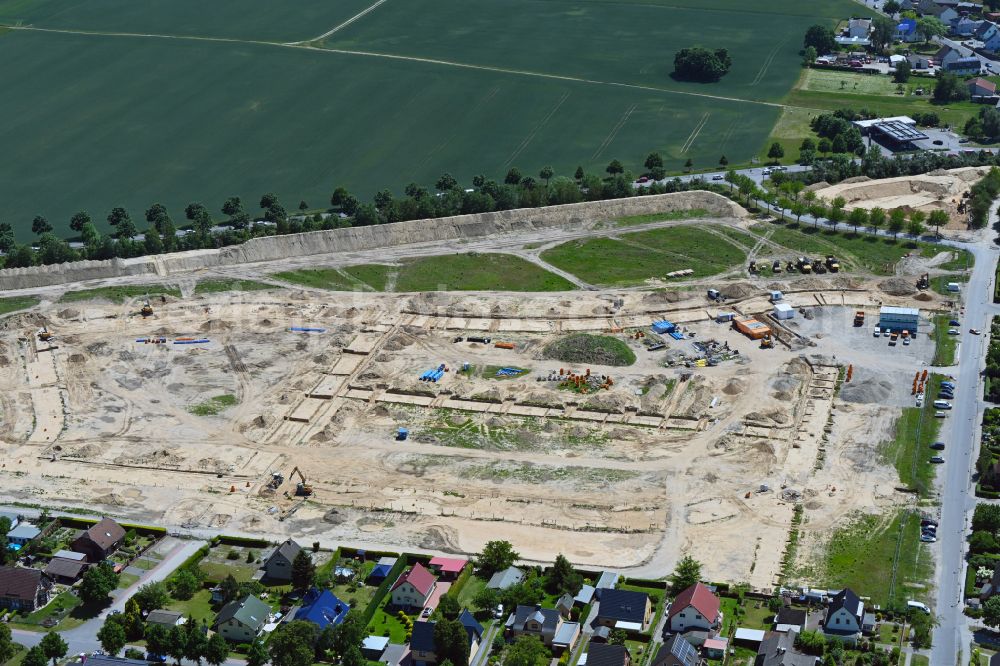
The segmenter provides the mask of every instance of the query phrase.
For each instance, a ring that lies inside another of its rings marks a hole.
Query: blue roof
[[[312,622],[321,629],[341,624],[349,611],[349,605],[339,600],[333,593],[328,590],[319,591],[316,587],[308,591],[303,599],[303,604],[295,614],[294,619]]]
[[[481,640],[484,630],[480,624],[473,616],[468,609],[464,609],[458,618],[459,622],[464,626],[471,642]]]
[[[368,577],[383,578],[387,577],[392,568],[392,565],[384,564],[377,564],[372,570]]]
[[[414,651],[431,652],[435,652],[434,632],[435,622],[428,622],[416,621],[411,632],[410,648]]]
[[[916,20],[911,18],[907,18],[900,21],[897,27],[897,31],[903,33],[907,33],[915,31],[917,26]]]

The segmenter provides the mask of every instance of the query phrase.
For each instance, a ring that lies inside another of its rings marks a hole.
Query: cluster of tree
[[[129,641],[145,641],[149,653],[172,658],[178,666],[184,658],[200,664],[203,660],[214,666],[218,666],[227,660],[230,651],[228,644],[220,634],[207,635],[207,626],[191,618],[184,624],[168,628],[161,625],[145,625],[137,602],[130,598],[123,613],[116,612],[109,615],[96,635],[103,649],[110,655],[117,655]]]
[[[528,568],[524,580],[501,591],[485,588],[478,592],[472,601],[473,605],[482,610],[492,610],[501,604],[506,608],[510,609],[520,605],[534,605],[540,603],[548,595],[577,594],[582,586],[584,578],[572,565],[564,555],[559,554],[551,567],[543,571],[537,567]],[[509,567],[520,557],[508,541],[494,541],[486,544],[476,563],[480,575],[486,578]],[[456,618],[458,609],[456,604]]]
[[[828,25],[816,24],[807,29],[803,41],[803,49],[813,48],[817,54],[824,55],[832,53],[837,50],[837,45],[834,32]]]
[[[897,664],[900,659],[901,650],[898,646],[886,651],[866,641],[856,646],[862,653],[852,655],[848,653],[842,641],[835,639],[827,640],[821,631],[806,630],[802,632],[796,637],[795,644],[796,648],[806,654],[812,655],[818,658],[816,663],[825,666],[889,666]]]
[[[925,127],[937,127],[940,123],[940,119],[937,113],[933,112],[917,112],[910,115],[917,124],[917,125]]]
[[[82,578],[78,592],[81,599],[87,604],[102,604],[107,602],[109,593],[118,587],[119,579],[119,574],[115,572],[114,567],[106,560],[89,568]]]
[[[970,197],[968,203],[970,226],[977,229],[985,227],[988,221],[990,206],[1000,193],[1000,170],[994,165],[982,179],[970,188]],[[995,109],[989,109],[995,113]]]
[[[262,646],[258,653],[266,660],[269,656],[272,666],[309,666],[318,661],[333,663],[338,663],[342,666],[364,666],[366,660],[361,651],[362,640],[368,634],[359,614],[349,613],[341,624],[327,627],[320,631],[316,624],[304,621],[294,621],[282,624],[272,633],[265,650]],[[261,666],[253,661],[248,656],[248,666]],[[468,660],[468,647],[466,643],[465,651],[466,664]],[[463,628],[463,640],[466,635]],[[456,621],[459,627],[463,626]]]
[[[22,664],[28,666],[48,666],[51,659],[51,666],[56,666],[58,660],[66,656],[68,649],[68,645],[58,633],[50,631],[40,640],[39,644],[29,649],[22,660]],[[13,654],[13,645],[10,641],[10,629],[5,625],[0,631],[0,657]]]
[[[673,77],[679,80],[701,82],[714,82],[720,80],[729,70],[733,61],[725,48],[712,50],[702,47],[696,46],[682,49],[675,54]]]
[[[940,104],[946,104],[951,102],[967,100],[969,97],[969,92],[965,82],[953,73],[945,71],[939,70],[935,77],[935,84],[932,95],[933,102]]]
[[[817,147],[821,153],[831,152],[841,154],[863,155],[865,151],[865,145],[859,129],[849,119],[835,113],[831,114],[822,114],[812,119],[810,123],[812,129],[821,138]]]
[[[1000,532],[1000,505],[978,503],[974,512],[972,523],[972,533],[969,538],[969,549],[972,554],[1000,554],[1000,540],[997,539]]]

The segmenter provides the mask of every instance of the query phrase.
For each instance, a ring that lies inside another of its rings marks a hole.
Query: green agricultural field
[[[184,204],[199,200],[215,212],[228,195],[251,201],[272,190],[289,206],[302,199],[314,207],[325,205],[334,186],[341,185],[366,198],[385,186],[399,193],[410,180],[430,186],[445,170],[466,183],[477,173],[500,178],[511,165],[533,174],[548,163],[560,174],[571,174],[578,164],[598,173],[615,157],[637,173],[647,152],[658,149],[674,170],[690,157],[697,167],[716,164],[722,153],[735,165],[756,154],[778,118],[780,101],[798,77],[800,38],[810,24],[849,16],[856,6],[846,0],[828,0],[819,10],[792,0],[640,0],[630,3],[516,0],[388,0],[346,25],[341,25],[375,3],[368,0],[300,0],[291,13],[284,5],[257,0],[155,0],[138,4],[120,0],[0,0],[0,23],[25,27],[0,34],[0,61],[21,63],[7,72],[0,122],[6,129],[6,155],[0,174],[8,193],[0,203],[0,218],[11,221],[24,242],[33,215],[44,214],[63,233],[70,215],[81,208],[101,222],[112,206],[123,205],[138,219],[152,202],[162,202],[179,218]],[[692,84],[670,79],[675,50],[694,44],[728,48],[735,56],[732,71],[718,84]]]
[[[692,269],[696,278],[721,273],[740,264],[747,258],[745,252],[726,240],[697,227],[679,226],[625,234],[617,238],[595,238],[568,242],[542,252],[541,256],[543,260],[560,269],[568,272],[591,284],[620,286],[640,284],[651,278],[664,276],[668,272],[683,269]]]
[[[6,314],[20,310],[26,309],[33,307],[39,303],[39,298],[32,296],[25,296],[23,297],[12,297],[0,299],[0,315]]]
[[[251,280],[231,279],[219,279],[217,280],[207,280],[199,281],[195,288],[195,294],[203,294],[236,291],[259,291],[277,288],[275,286]]]
[[[126,285],[96,288],[92,289],[65,292],[58,302],[62,303],[101,299],[120,305],[129,299],[147,296],[151,297],[165,295],[177,297],[181,296],[179,289],[162,285],[151,284],[149,285],[138,285],[132,286]]]

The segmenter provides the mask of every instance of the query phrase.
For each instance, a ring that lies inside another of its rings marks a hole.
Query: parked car
[[[938,526],[938,522],[936,520],[929,518],[924,518],[920,521],[922,526],[929,525],[936,527]]]
[[[502,618],[503,616],[503,605],[499,604],[496,608],[494,612],[494,617],[498,619]]]
[[[922,542],[929,543],[933,543],[937,540],[935,536],[927,535],[923,535],[923,533],[920,537],[920,541]]]
[[[945,448],[945,443],[943,442],[938,441],[938,442],[931,443],[930,448],[934,450],[944,450]],[[922,521],[922,524],[924,524],[924,521]]]
[[[910,345],[911,343],[911,341],[909,337],[905,337],[907,338],[903,338],[903,345],[906,346]]]
[[[960,322],[957,320],[953,319],[949,321],[949,326],[955,327],[960,326]]]
[[[648,176],[641,176],[636,182],[641,184],[644,183],[650,182],[651,178]]]
[[[880,329],[877,325],[874,329],[873,336],[876,338],[880,337]]]
[[[947,415],[947,413],[942,411],[938,411],[934,413],[935,418],[945,418]]]
[[[942,456],[933,456],[930,458],[930,462],[934,464],[942,464],[945,462]]]
[[[938,399],[934,401],[934,408],[941,410],[948,410],[952,409],[952,404],[945,400]]]
[[[959,335],[960,331],[954,328],[951,328],[946,332],[950,335]]]
[[[429,608],[424,608],[421,614],[421,616],[425,618],[430,616],[432,612],[432,609],[428,607]]]

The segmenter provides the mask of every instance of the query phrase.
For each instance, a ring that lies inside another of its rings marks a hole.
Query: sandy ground
[[[509,538],[526,558],[549,560],[559,551],[581,564],[647,568],[665,576],[684,552],[701,559],[707,578],[745,581],[760,589],[774,585],[796,500],[805,503],[807,531],[823,535],[854,511],[871,511],[905,500],[893,490],[894,473],[874,453],[907,397],[869,384],[884,378],[902,387],[934,350],[927,338],[888,353],[865,330],[849,326],[854,309],[915,302],[910,295],[892,296],[860,277],[848,289],[842,276],[777,284],[802,314],[780,332],[777,348],[768,351],[711,318],[721,309],[761,314],[770,310],[764,281],[730,283],[726,306],[710,304],[699,289],[655,292],[638,290],[536,295],[475,294],[335,294],[285,290],[187,298],[156,305],[156,315],[143,320],[135,303],[43,304],[37,311],[0,321],[0,470],[7,496],[26,502],[81,505],[159,524],[317,538],[393,547],[475,552],[490,539]],[[614,326],[639,357],[629,368],[588,366],[592,374],[612,377],[612,388],[581,395],[561,388],[549,375],[586,369],[543,358],[544,345],[571,331],[607,332]],[[682,324],[694,340],[669,341],[668,350],[651,352],[628,333],[664,316]],[[700,353],[692,343],[709,339],[736,352],[715,367],[684,367]],[[851,403],[835,396],[838,363],[857,366]],[[316,493],[307,502],[294,498],[293,467],[303,471]],[[236,402],[213,416],[193,413],[223,394]],[[528,368],[523,377],[499,380],[488,367]],[[419,375],[444,363],[449,371],[436,383],[420,382]],[[50,346],[35,339],[42,324],[57,334]],[[209,343],[172,345],[178,337],[206,337]],[[453,341],[470,335],[489,336],[491,344]],[[289,326],[324,327],[323,333],[293,333]],[[276,492],[266,486],[276,471],[286,478]],[[393,438],[399,426],[411,430],[405,443]],[[136,342],[163,335],[166,345]],[[492,346],[500,340],[515,344],[511,351]],[[945,305],[936,295],[920,307]]]
[[[967,215],[958,213],[958,205],[969,190],[989,169],[985,167],[965,167],[951,170],[939,170],[923,175],[873,180],[863,177],[849,179],[832,186],[812,186],[818,197],[828,203],[837,197],[843,197],[846,202],[846,209],[863,208],[868,210],[878,207],[887,211],[896,208],[903,208],[909,211],[920,210],[928,214],[934,210],[945,210],[949,215],[951,222],[944,228],[953,229],[966,229]]]

